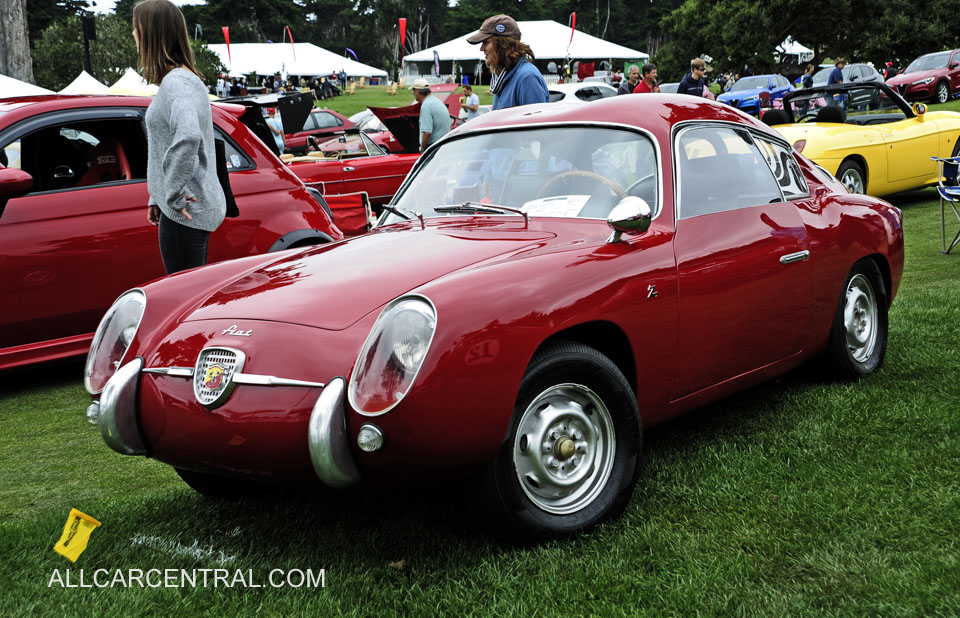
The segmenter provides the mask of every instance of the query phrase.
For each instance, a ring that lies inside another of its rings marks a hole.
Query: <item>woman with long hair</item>
[[[166,272],[170,274],[206,263],[210,234],[224,221],[226,201],[217,177],[213,122],[207,89],[198,76],[183,14],[170,0],[145,0],[135,6],[133,13],[133,36],[137,44],[139,69],[146,80],[160,87],[147,112],[148,162],[147,177],[149,194],[148,221],[159,226],[158,235],[161,255]]]
[[[545,81],[539,70],[533,64],[534,54],[531,48],[520,40],[521,35],[517,22],[507,15],[496,15],[485,20],[478,32],[466,40],[470,43],[475,44],[480,43],[485,56],[486,64],[490,67],[492,74],[490,89],[494,96],[493,110],[528,104],[549,102],[549,92]]]

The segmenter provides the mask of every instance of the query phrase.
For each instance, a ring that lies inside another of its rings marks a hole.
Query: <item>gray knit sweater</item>
[[[167,73],[146,113],[146,123],[148,138],[148,158],[147,179],[151,205],[156,204],[169,219],[186,226],[213,232],[224,219],[226,208],[224,194],[217,177],[212,114],[206,88],[198,77],[186,69],[176,68]],[[187,219],[179,213],[185,206],[184,193],[198,199],[186,205],[193,221]]]

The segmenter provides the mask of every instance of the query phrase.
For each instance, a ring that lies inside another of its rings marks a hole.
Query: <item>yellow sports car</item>
[[[960,156],[960,113],[948,111],[928,111],[922,102],[911,106],[886,84],[855,82],[797,90],[784,97],[782,109],[767,110],[762,120],[775,128],[802,154],[835,175],[851,192],[882,196],[937,183],[938,167],[931,157]]]

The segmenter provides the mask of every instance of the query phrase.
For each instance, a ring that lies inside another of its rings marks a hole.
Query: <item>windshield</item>
[[[942,68],[946,68],[951,52],[941,52],[943,53],[930,54],[920,57],[915,60],[906,68],[905,73],[915,72]]]
[[[842,92],[830,91],[819,89],[806,89],[798,91],[790,98],[789,105],[793,115],[793,122],[849,122],[857,124],[873,124],[882,120],[891,122],[890,114],[898,114],[903,117],[903,108],[880,88],[868,86],[844,88]],[[829,112],[820,113],[825,107],[838,107],[842,112],[842,120],[837,120],[837,114]],[[881,115],[885,117],[872,119],[868,117]]]
[[[767,77],[755,76],[757,77],[748,77],[738,80],[731,89],[731,91],[739,91],[756,89],[767,88],[769,81]]]
[[[654,214],[658,212],[658,178],[655,148],[647,137],[627,130],[589,127],[538,128],[471,135],[447,142],[431,152],[393,202],[400,209],[410,212],[421,212],[425,216],[450,216],[450,212],[437,212],[435,208],[472,202],[480,205],[505,206],[521,210],[531,216],[605,218],[624,196],[631,195],[645,199]],[[384,221],[390,223],[404,218],[391,213]]]

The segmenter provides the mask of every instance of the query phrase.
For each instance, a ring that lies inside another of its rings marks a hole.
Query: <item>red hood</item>
[[[251,319],[293,323],[331,330],[342,330],[396,297],[444,275],[494,257],[523,250],[555,235],[549,232],[524,229],[522,222],[517,226],[487,228],[476,225],[456,225],[446,221],[423,230],[384,229],[343,242],[295,254],[271,263],[231,282],[209,295],[185,321],[224,319],[234,320]]]
[[[894,86],[904,84],[912,84],[913,82],[928,78],[937,78],[945,75],[947,69],[943,68],[938,68],[901,74],[891,78],[887,82],[888,85]]]

